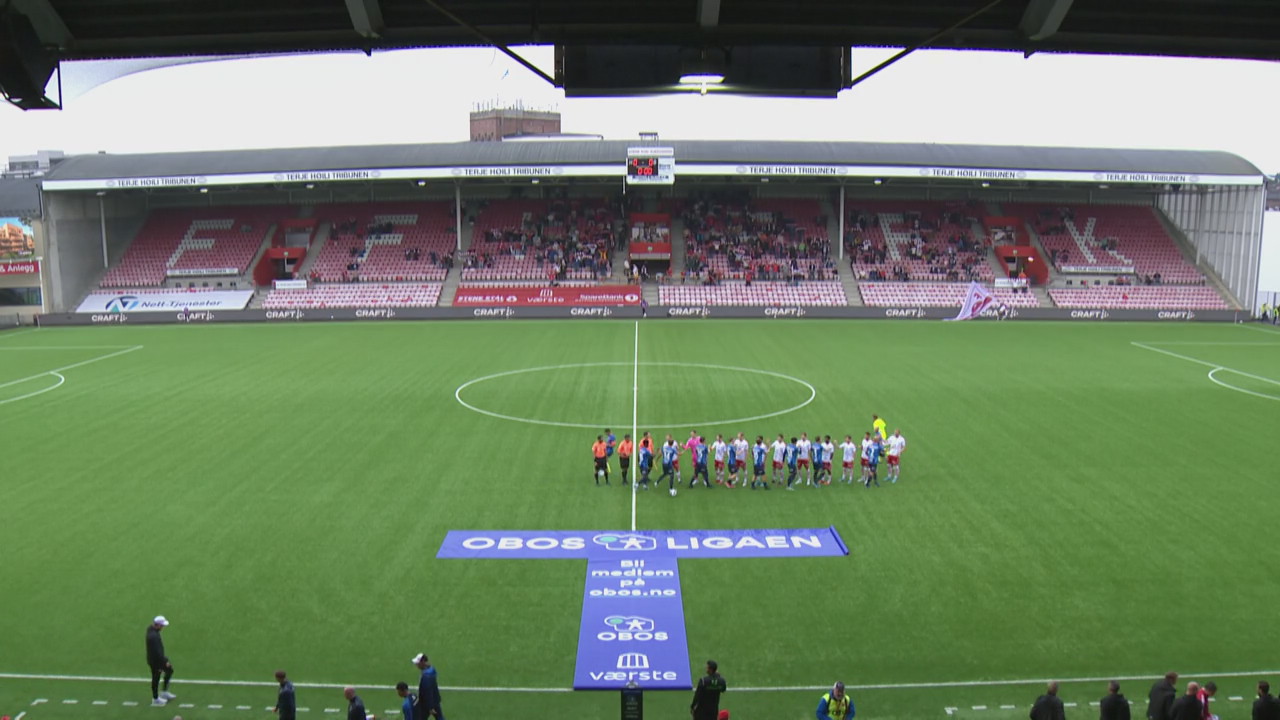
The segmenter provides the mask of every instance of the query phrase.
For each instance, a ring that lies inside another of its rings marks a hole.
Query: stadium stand
[[[593,280],[609,272],[609,257],[614,244],[614,213],[604,201],[575,198],[571,199],[536,200],[515,199],[483,201],[478,212],[470,250],[463,256],[461,277],[464,281],[551,280],[553,275],[560,279]]]
[[[796,284],[785,282],[765,282],[757,281],[752,283],[728,282],[715,285],[665,285],[659,287],[659,302],[666,305],[687,306],[791,306],[795,305],[812,306],[846,306],[848,301],[841,283],[829,281],[815,281]]]
[[[812,198],[750,198],[742,193],[725,192],[708,194],[686,201],[668,200],[663,207],[682,217],[686,250],[685,268],[690,275],[718,280],[827,280],[835,278],[837,274],[820,201]]]
[[[1065,308],[1150,309],[1177,309],[1222,310],[1230,309],[1227,303],[1213,288],[1205,286],[1151,285],[1135,285],[1131,286],[1107,286],[1055,289],[1048,290],[1049,295],[1057,306]]]
[[[324,282],[339,282],[353,280],[376,282],[444,281],[454,255],[457,242],[451,202],[383,202],[320,205],[316,207],[315,218],[332,225],[330,235],[311,269],[311,279]]]
[[[913,307],[958,307],[962,305],[969,285],[962,283],[896,282],[860,282],[858,285],[864,304],[870,306]],[[1039,307],[1040,303],[1035,295],[1006,288],[988,288],[1000,303],[1013,307]]]
[[[355,307],[436,307],[443,286],[439,283],[402,284],[355,283],[351,284],[327,283],[303,289],[272,289],[265,298],[262,307],[267,310]]]
[[[1153,282],[1167,284],[1204,284],[1204,275],[1184,257],[1180,249],[1157,218],[1152,208],[1139,206],[1102,205],[1010,204],[1004,206],[1005,212],[1020,216],[1035,229],[1057,269],[1073,268],[1080,272],[1119,266],[1132,268],[1139,282]]]
[[[170,270],[185,271],[190,276],[201,270],[210,270],[209,274],[243,274],[263,241],[268,227],[275,221],[290,216],[290,209],[278,207],[228,207],[224,208],[200,208],[164,209],[153,211],[119,263],[107,270],[100,284],[103,288],[136,287],[153,287],[163,284]]]
[[[983,210],[971,203],[918,200],[886,200],[871,202],[857,202],[847,207],[845,247],[855,279],[867,280],[979,281],[989,283],[994,279],[994,272],[984,257],[991,242],[984,236],[975,237],[974,229]]]

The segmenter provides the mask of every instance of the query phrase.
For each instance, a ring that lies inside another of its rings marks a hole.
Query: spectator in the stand
[[[1108,694],[1100,700],[1100,720],[1130,720],[1131,715],[1129,703],[1120,692],[1120,686],[1117,681],[1113,680],[1108,683]]]
[[[1169,720],[1201,720],[1201,703],[1198,697],[1200,686],[1195,682],[1189,682],[1185,694],[1175,700],[1169,710]]]
[[[1038,697],[1033,705],[1029,714],[1030,720],[1065,720],[1065,711],[1063,702],[1058,696],[1059,684],[1055,680],[1047,685],[1046,693]]]
[[[1147,720],[1169,720],[1170,710],[1177,696],[1176,684],[1178,677],[1178,673],[1170,671],[1163,678],[1154,683],[1149,693],[1149,702],[1147,712]]]

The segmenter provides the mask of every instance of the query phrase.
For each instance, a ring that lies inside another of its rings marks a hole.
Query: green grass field
[[[1140,717],[1151,680],[1168,669],[1218,675],[1221,718],[1247,718],[1256,672],[1278,669],[1276,444],[1280,436],[1280,334],[1258,327],[1195,324],[645,321],[628,321],[114,327],[0,333],[0,713],[33,719],[262,717],[274,700],[271,672],[287,668],[312,719],[346,706],[339,689],[300,685],[356,683],[373,713],[399,707],[390,685],[417,679],[408,658],[425,649],[439,668],[448,717],[610,718],[619,712],[616,693],[571,693],[585,562],[436,560],[435,552],[449,529],[627,529],[633,495],[591,483],[589,445],[602,427],[631,431],[633,361],[638,359],[638,429],[673,434],[861,434],[877,412],[910,440],[899,484],[872,490],[846,486],[792,492],[702,491],[639,494],[635,509],[638,528],[837,527],[852,552],[845,558],[681,561],[691,662],[716,658],[731,687],[722,704],[743,720],[811,718],[822,686],[843,679],[865,718],[947,718],[1010,720],[1027,714],[1042,678],[1140,677],[1123,684]],[[155,613],[173,620],[165,635],[179,699],[163,710],[148,707],[142,631]],[[1094,716],[1103,681],[1064,684],[1069,717]],[[686,717],[689,693],[648,694],[648,717]],[[482,688],[539,688],[561,692],[500,692]],[[207,685],[190,679],[264,683]]]

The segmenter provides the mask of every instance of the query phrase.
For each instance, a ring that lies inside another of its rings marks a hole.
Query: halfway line
[[[633,429],[632,434],[633,450],[631,460],[632,489],[631,496],[631,530],[635,531],[637,527],[637,489],[638,477],[636,465],[638,454],[634,449],[634,445],[640,441],[638,434],[638,353],[639,334],[638,329],[639,324],[637,319],[634,328],[633,357]]]

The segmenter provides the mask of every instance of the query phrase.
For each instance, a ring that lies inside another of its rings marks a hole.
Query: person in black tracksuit
[[[1037,699],[1033,705],[1029,714],[1030,720],[1065,720],[1064,702],[1058,697],[1059,684],[1055,681],[1048,684],[1047,691]]]
[[[690,708],[693,720],[716,720],[719,712],[720,695],[727,691],[727,683],[718,672],[718,664],[713,660],[708,660],[706,666],[706,675],[700,679],[695,687],[695,693]]]
[[[294,687],[292,682],[288,680],[284,670],[275,672],[275,677],[279,685],[278,699],[275,708],[279,720],[296,720],[297,714],[296,696]]]
[[[1270,684],[1266,681],[1259,681],[1258,686],[1258,699],[1253,703],[1252,720],[1280,720],[1280,700],[1270,694]]]
[[[169,692],[170,681],[174,672],[173,667],[166,655],[160,633],[170,622],[163,616],[157,616],[147,630],[146,637],[147,662],[151,671],[151,692],[154,706],[162,706],[172,699],[176,699],[176,695]],[[161,691],[160,682],[163,675],[163,691]]]
[[[1200,720],[1202,708],[1198,695],[1200,688],[1199,684],[1195,682],[1189,682],[1187,688],[1186,693],[1175,700],[1171,706],[1169,716],[1170,720]]]
[[[1148,720],[1168,720],[1171,708],[1177,697],[1176,683],[1179,675],[1175,672],[1168,672],[1164,678],[1155,682],[1152,687],[1149,694],[1149,703],[1147,713]]]
[[[1100,700],[1100,720],[1130,720],[1131,712],[1129,703],[1121,692],[1119,682],[1113,680],[1108,683],[1108,694]]]

